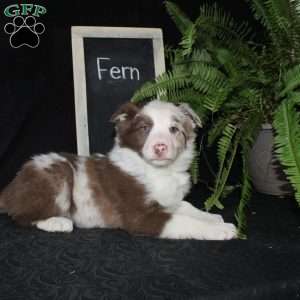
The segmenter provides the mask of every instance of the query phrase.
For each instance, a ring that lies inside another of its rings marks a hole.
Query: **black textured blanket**
[[[145,237],[133,237],[122,231],[97,229],[89,230],[76,229],[73,233],[46,233],[33,228],[19,228],[5,215],[0,215],[0,299],[22,300],[71,299],[81,300],[96,299],[238,299],[300,299],[300,216],[292,200],[272,198],[260,195],[254,195],[249,212],[248,240],[238,240],[221,242],[213,241],[182,241],[162,240]],[[232,210],[230,206],[224,213],[227,220],[231,218]]]

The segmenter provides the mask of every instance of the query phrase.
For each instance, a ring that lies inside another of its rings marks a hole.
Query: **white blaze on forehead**
[[[154,127],[158,127],[166,130],[168,129],[167,125],[170,125],[169,126],[174,123],[174,117],[179,120],[183,120],[185,117],[184,115],[174,104],[157,100],[151,102],[144,106],[143,110],[142,108],[142,113],[148,116],[152,119],[154,123]]]

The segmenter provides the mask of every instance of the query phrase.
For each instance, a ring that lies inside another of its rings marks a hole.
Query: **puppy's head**
[[[195,137],[195,131],[196,126],[201,126],[201,122],[198,117],[186,103],[179,106],[170,103],[154,100],[141,108],[131,103],[124,104],[113,116],[111,120],[115,123],[117,137],[116,140],[120,147],[126,147],[136,152],[145,160],[150,164],[156,166],[161,167],[169,165],[176,160],[181,153],[191,148],[189,145],[193,144]]]

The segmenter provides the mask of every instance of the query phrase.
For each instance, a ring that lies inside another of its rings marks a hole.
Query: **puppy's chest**
[[[158,175],[153,178],[152,176],[148,176],[147,180],[143,183],[145,184],[148,197],[148,200],[152,201],[156,201],[160,204],[165,207],[170,208],[177,206],[178,204],[184,197],[188,192],[190,188],[190,181],[188,173],[181,173],[179,174],[175,174],[169,175],[171,174]]]

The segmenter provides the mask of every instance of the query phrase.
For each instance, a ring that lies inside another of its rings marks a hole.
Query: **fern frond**
[[[146,98],[153,98],[157,97],[168,100],[168,93],[176,94],[183,88],[188,87],[194,89],[197,94],[205,94],[209,91],[213,91],[218,94],[218,99],[220,99],[224,90],[222,89],[226,84],[226,79],[222,73],[215,67],[205,63],[199,62],[189,62],[185,64],[178,64],[173,66],[173,70],[158,76],[154,82],[148,82],[141,87],[133,96],[132,101],[136,102]]]
[[[283,89],[280,94],[280,97],[284,97],[285,96],[289,93],[294,91],[296,88],[300,86],[300,64],[297,65],[290,69],[286,72],[283,78]]]
[[[209,91],[215,91],[222,88],[226,85],[226,79],[224,75],[215,67],[211,65],[199,62],[194,62],[189,64],[189,69],[191,73],[191,82],[193,85],[194,89],[199,91],[203,93],[207,93]]]
[[[246,213],[246,209],[250,200],[252,192],[252,186],[250,177],[249,172],[249,154],[255,141],[261,127],[262,120],[262,116],[256,113],[252,113],[245,124],[241,129],[241,143],[240,141],[241,149],[242,167],[242,171],[241,194],[239,203],[235,214],[235,218],[237,222],[238,233],[238,237],[242,239],[246,239],[246,230],[247,224]]]
[[[236,157],[237,150],[239,143],[240,136],[238,134],[234,139],[234,140],[230,154],[226,162],[226,166],[224,167],[220,177],[220,181],[216,181],[217,185],[215,186],[213,194],[205,201],[205,207],[208,211],[214,206],[215,206],[220,209],[223,209],[223,206],[220,200],[224,195],[224,192],[226,188],[226,184],[233,164],[234,160]]]
[[[200,63],[205,63],[207,64],[212,63],[212,58],[211,56],[206,49],[199,49],[195,47],[193,50],[193,52],[191,54],[190,62]]]
[[[285,64],[289,65],[300,61],[300,52],[299,48],[300,44],[300,13],[298,8],[299,2],[298,0],[247,0],[249,1],[254,12],[254,16],[258,19],[267,30],[269,34],[270,40],[273,45],[274,54],[280,62],[286,61]]]
[[[228,94],[230,93],[232,88],[230,86],[226,88],[220,88],[213,91],[215,92],[211,94],[207,94],[204,98],[203,106],[207,109],[214,113],[220,110],[222,106],[227,99],[228,98]]]
[[[211,124],[211,128],[208,133],[208,146],[212,146],[212,145],[215,141],[222,133],[227,124],[229,124],[231,119],[231,116],[228,117],[222,116],[217,120],[217,122]]]
[[[241,143],[243,147],[243,151],[248,155],[248,152],[252,147],[261,129],[261,124],[263,123],[264,119],[263,113],[258,113],[257,111],[253,111],[248,117],[241,128],[241,133],[242,139]]]
[[[215,182],[215,186],[213,194],[205,201],[205,206],[206,210],[210,210],[214,205],[222,210],[223,206],[220,201],[231,170],[232,165],[236,155],[236,153],[240,138],[239,134],[235,136],[235,134],[237,129],[233,124],[229,124],[224,128],[222,137],[219,139],[218,146],[217,155],[219,164],[219,168],[217,176]]]
[[[192,53],[194,45],[197,35],[196,25],[194,23],[189,27],[188,27],[182,37],[180,44],[182,47],[182,56],[188,56]]]
[[[291,101],[291,103],[293,103],[298,106],[300,105],[300,91],[298,92],[299,91],[290,93],[288,97],[289,101]]]
[[[252,192],[252,188],[248,167],[248,158],[249,150],[246,146],[246,148],[243,148],[242,153],[243,169],[242,176],[242,187],[240,200],[235,214],[235,218],[237,222],[238,234],[238,238],[243,239],[247,238],[246,237],[246,228],[247,224],[246,213],[246,208],[251,197]]]
[[[132,98],[132,102],[137,102],[146,98],[152,98],[159,97],[166,94],[168,90],[174,91],[184,87],[189,83],[189,79],[184,73],[173,70],[174,71],[167,72],[157,77],[155,81],[145,83],[140,89],[136,91]]]
[[[219,139],[218,143],[217,156],[219,164],[220,169],[222,169],[224,164],[227,153],[231,145],[232,139],[237,129],[234,125],[230,124],[227,124],[222,133],[222,137]]]
[[[300,206],[300,154],[299,150],[300,140],[300,117],[299,112],[297,112],[292,102],[288,100],[283,101],[282,103],[275,113],[273,125],[276,133],[274,141],[275,143],[275,152],[277,156],[284,168],[284,171],[292,185],[295,191],[295,198]]]
[[[193,184],[197,184],[199,179],[199,166],[200,158],[201,148],[199,148],[199,151],[194,150],[194,157],[192,163],[190,167],[190,171],[192,182]]]
[[[212,33],[216,35],[220,39],[224,40],[233,39],[237,39],[242,40],[247,37],[251,30],[246,22],[241,23],[237,24],[231,15],[227,13],[217,5],[217,3],[211,4],[205,3],[200,6],[200,12],[199,16],[195,22],[199,27],[206,32],[211,34]]]
[[[167,44],[166,46],[165,44],[164,51],[165,57],[168,62],[172,65],[174,61],[175,56],[178,51],[178,49],[175,49],[171,46]]]
[[[166,9],[168,13],[181,33],[182,34],[184,34],[186,31],[193,23],[179,7],[175,4],[169,1],[165,1],[165,3]]]

